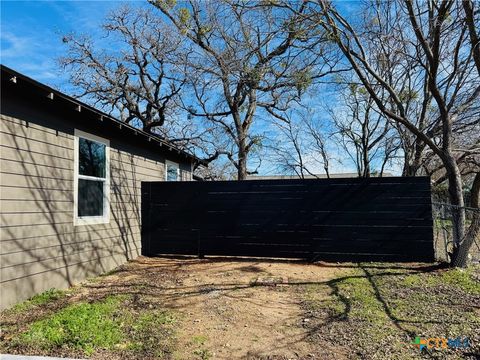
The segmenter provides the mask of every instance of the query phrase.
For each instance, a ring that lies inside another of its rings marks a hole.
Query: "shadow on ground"
[[[15,318],[2,313],[2,325],[13,326],[11,332],[21,331],[34,321],[73,303],[100,301],[112,295],[122,294],[129,296],[128,306],[144,309],[161,307],[180,314],[182,319],[176,332],[177,342],[176,356],[184,358],[244,358],[255,359],[312,358],[333,359],[371,357],[410,359],[418,357],[463,358],[473,357],[479,350],[478,343],[480,296],[462,274],[457,281],[465,287],[455,284],[455,277],[443,265],[364,263],[355,264],[309,263],[293,260],[266,260],[238,258],[145,258],[141,257],[103,276],[91,280],[78,287],[67,297]],[[430,350],[422,354],[412,343],[416,336],[469,336],[473,345],[470,349],[452,350]],[[8,349],[8,341],[4,337],[3,343]]]

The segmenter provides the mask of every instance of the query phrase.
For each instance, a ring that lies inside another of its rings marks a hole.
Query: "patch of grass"
[[[319,284],[309,284],[304,287],[305,293],[305,298],[306,304],[309,310],[314,312],[323,311],[327,311],[331,317],[336,317],[340,316],[344,314],[345,308],[344,304],[337,298],[332,296],[329,292],[328,286]]]
[[[11,312],[16,313],[24,312],[29,310],[36,306],[40,306],[59,299],[65,296],[66,292],[62,290],[54,289],[53,288],[41,293],[36,295],[29,299],[14,306],[10,309]]]
[[[441,277],[445,283],[461,288],[465,292],[478,295],[480,294],[480,281],[474,278],[474,274],[475,268],[471,267],[467,269],[451,269],[444,272]]]
[[[172,337],[174,333],[173,326],[176,322],[176,317],[173,312],[155,309],[143,309],[136,311],[127,306],[132,297],[123,295],[112,295],[100,301],[89,303],[83,302],[70,305],[43,319],[34,322],[29,325],[28,329],[12,340],[17,347],[25,346],[53,351],[61,348],[79,351],[88,356],[92,355],[95,351],[100,350],[141,353],[147,356],[163,357],[166,352],[171,352]]]
[[[337,298],[340,297],[344,303],[348,303],[350,307],[350,312],[346,315],[353,319],[365,321],[378,325],[385,323],[386,315],[381,303],[379,301],[376,294],[369,281],[365,276],[360,276],[361,272],[355,272],[355,275],[348,278],[338,283],[338,289],[339,289]]]
[[[200,358],[202,360],[207,360],[211,358],[212,356],[212,355],[208,349],[197,349],[193,351],[193,354]]]
[[[71,305],[63,309],[49,317],[35,322],[31,325],[27,331],[20,335],[19,341],[25,344],[33,346],[39,346],[44,349],[50,349],[56,347],[72,347],[83,352],[88,355],[92,354],[96,348],[109,349],[122,341],[122,333],[118,315],[115,316],[124,298],[117,296],[111,296],[100,302],[90,303],[82,303]]]
[[[476,295],[480,295],[480,281],[474,278],[475,271],[479,271],[474,266],[467,269],[449,269],[436,274],[414,274],[406,276],[403,281],[403,285],[410,287],[435,287],[444,284],[458,288],[467,293]]]
[[[307,317],[313,309],[335,309],[337,313],[342,311],[344,316],[333,317],[319,311],[315,314],[314,321],[309,323],[313,332],[312,339],[317,342],[319,337],[328,342],[355,349],[358,357],[408,359],[419,355],[410,342],[417,336],[445,336],[454,338],[462,335],[476,340],[480,323],[474,304],[479,293],[478,269],[472,268],[465,270],[454,269],[425,272],[411,273],[412,269],[400,269],[383,266],[374,266],[370,265],[352,269],[326,284],[305,287],[306,313]],[[465,353],[448,349],[442,351],[447,358],[464,355],[470,351],[474,352],[480,350],[476,344],[474,349],[467,349]],[[330,288],[330,300],[325,298],[325,285]]]
[[[204,345],[208,338],[204,335],[197,335],[192,337],[192,342],[196,345]]]
[[[208,339],[207,336],[200,334],[201,335],[196,335],[192,337],[192,344],[196,347],[193,351],[193,355],[194,355],[198,358],[203,360],[207,360],[211,358],[213,356],[212,355],[209,350],[204,347],[205,344]]]
[[[404,278],[402,284],[408,287],[415,287],[420,286],[424,284],[424,280],[420,275],[416,274],[411,274],[413,275],[409,275]]]
[[[155,310],[150,310],[136,315],[130,314],[125,321],[128,327],[127,334],[128,332],[126,347],[128,350],[132,350],[136,352],[141,351],[144,353],[149,353],[153,351],[155,356],[161,357],[166,353],[172,352],[171,341],[174,334],[173,327],[177,322],[177,318],[175,314],[169,311]]]

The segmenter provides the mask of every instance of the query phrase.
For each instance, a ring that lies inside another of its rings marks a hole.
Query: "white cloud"
[[[49,85],[57,85],[59,78],[59,72],[55,62],[56,52],[53,46],[41,41],[39,37],[26,34],[19,35],[8,31],[2,31],[0,36],[1,42],[0,59],[1,63],[25,74],[37,80],[49,83]]]
[[[17,57],[22,54],[28,49],[29,43],[29,39],[22,37],[17,36],[10,32],[2,30],[0,34],[1,47],[0,56],[2,61],[11,58]]]

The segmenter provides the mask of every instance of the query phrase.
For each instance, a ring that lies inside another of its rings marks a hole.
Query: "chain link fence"
[[[437,261],[444,262],[449,262],[449,253],[451,253],[453,249],[453,233],[452,226],[453,212],[457,207],[448,203],[432,202],[432,211],[434,226],[434,237],[435,257]],[[470,261],[475,262],[480,262],[480,239],[475,239],[475,240],[470,250]],[[478,214],[480,210],[476,208],[464,207],[466,216],[466,227],[468,228],[472,221],[474,214]]]

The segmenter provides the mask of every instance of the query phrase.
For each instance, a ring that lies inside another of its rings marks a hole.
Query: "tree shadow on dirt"
[[[351,269],[356,271],[322,281],[297,281],[290,279],[285,283],[264,284],[247,281],[229,281],[229,278],[216,278],[194,284],[184,284],[187,277],[195,277],[194,271],[202,271],[203,266],[199,269],[192,266],[200,264],[207,266],[209,271],[213,273],[224,270],[225,260],[207,258],[202,260],[195,259],[171,261],[164,259],[139,258],[105,275],[84,284],[80,295],[68,301],[68,303],[85,301],[90,302],[99,301],[111,295],[131,295],[131,306],[138,308],[161,307],[173,310],[187,309],[204,302],[206,298],[228,298],[265,308],[274,308],[275,304],[265,302],[241,291],[258,288],[274,291],[290,291],[295,296],[299,295],[300,306],[306,286],[317,286],[328,295],[328,299],[333,299],[338,302],[340,311],[324,314],[316,320],[303,325],[302,318],[288,319],[303,329],[298,335],[286,338],[273,349],[265,349],[266,353],[288,348],[297,342],[310,341],[318,334],[323,334],[331,324],[347,321],[351,318],[352,309],[355,305],[342,285],[349,281],[362,280],[366,281],[376,300],[391,323],[409,339],[416,335],[404,325],[417,323],[414,319],[405,319],[399,318],[385,296],[380,279],[387,277],[393,278],[416,274],[422,274],[440,269],[443,266],[416,264],[354,264],[331,264],[327,263],[315,264],[298,261],[280,261],[284,263],[304,264],[308,266],[318,266]],[[234,259],[228,258],[229,263],[240,263],[234,270],[253,275],[264,271],[256,264],[270,261],[266,259],[258,260]],[[427,324],[441,323],[434,320],[426,319],[420,323]],[[451,320],[452,325],[456,322]]]

